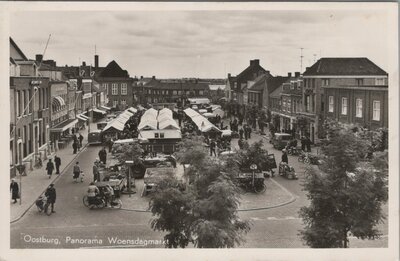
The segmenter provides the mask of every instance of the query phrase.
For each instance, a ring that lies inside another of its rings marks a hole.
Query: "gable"
[[[120,77],[129,78],[129,75],[127,71],[122,69],[117,63],[113,60],[100,72],[99,77]]]

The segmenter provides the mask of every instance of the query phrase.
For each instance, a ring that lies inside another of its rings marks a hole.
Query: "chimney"
[[[95,64],[95,65],[96,70],[99,66],[99,56],[97,55],[94,56]]]
[[[250,60],[250,65],[255,65],[253,66],[259,65],[259,59],[253,59],[255,60]]]
[[[154,76],[152,76],[152,79],[156,79],[156,77]]]
[[[228,73],[228,78],[232,77],[231,76],[231,73]]]
[[[310,69],[310,67],[306,67],[306,71]]]
[[[267,70],[266,69],[265,74],[270,74],[270,72],[271,71]]]
[[[143,76],[140,76],[140,79],[143,79]]]
[[[300,77],[300,72],[295,72],[295,77]]]
[[[84,60],[82,63],[82,66],[86,66],[86,62]]]
[[[292,75],[290,71],[288,74],[289,79],[290,78],[291,78]]]
[[[40,63],[41,61],[42,63],[43,55],[39,54],[36,54],[36,61]]]

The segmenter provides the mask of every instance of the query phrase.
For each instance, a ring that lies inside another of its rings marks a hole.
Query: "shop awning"
[[[92,94],[90,93],[85,93],[82,98],[83,99],[91,98],[92,96]]]
[[[111,110],[111,108],[103,105],[102,106],[101,105],[99,109],[103,109],[107,111]]]
[[[55,104],[59,106],[64,106],[65,104],[65,103],[64,99],[59,96],[54,96],[52,99],[52,104]]]
[[[69,119],[51,128],[50,129],[51,132],[63,132],[70,128],[75,126],[75,125],[78,121],[78,119]]]
[[[97,108],[95,108],[94,107],[93,112],[99,113],[103,115],[107,114],[106,113],[104,110],[101,110]]]
[[[82,115],[78,115],[75,117],[79,120],[85,121],[85,123],[88,119],[86,116]]]

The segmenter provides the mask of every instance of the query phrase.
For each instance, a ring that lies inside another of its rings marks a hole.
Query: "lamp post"
[[[50,141],[51,143],[50,139],[50,135],[49,131],[50,127],[48,123],[46,126],[46,134],[47,142],[46,140],[47,148],[47,155],[50,155],[51,154]]]
[[[25,167],[22,163],[22,151],[21,147],[23,140],[19,137],[17,141],[18,147],[18,164],[16,167],[19,172],[19,180],[20,198],[20,206],[22,203],[22,175],[25,171]]]

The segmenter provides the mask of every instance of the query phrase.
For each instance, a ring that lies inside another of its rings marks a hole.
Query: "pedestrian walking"
[[[19,198],[19,187],[17,183],[16,184],[15,179],[12,179],[11,181],[10,188],[12,199],[14,204],[17,203],[17,199]]]
[[[75,138],[74,141],[72,145],[73,149],[73,154],[76,154],[77,152],[78,146],[78,142]]]
[[[79,162],[76,162],[75,166],[74,164],[73,173],[73,178],[75,182],[77,182],[80,175],[81,171],[79,164]]]
[[[214,140],[211,140],[210,145],[210,156],[212,156],[213,152],[215,157],[216,155],[216,149],[215,151],[216,144]]]
[[[239,131],[239,135],[240,139],[244,139],[243,138],[244,131],[243,128],[240,128]]]
[[[54,169],[54,165],[51,159],[49,159],[49,160],[46,167],[47,173],[47,175],[49,176],[49,180],[51,177]]]
[[[93,166],[93,182],[100,181],[99,179],[100,177],[99,168],[98,163],[99,165],[99,161],[96,159]]]
[[[79,141],[79,148],[83,147],[82,146],[82,142],[84,138],[82,135],[82,134],[79,133],[79,139],[78,137]]]
[[[61,158],[56,155],[55,156],[54,161],[56,169],[56,174],[60,174],[59,168],[61,164]]]
[[[104,163],[102,164],[106,164],[107,154],[106,149],[105,151],[105,147],[103,147],[99,152],[98,154],[99,156],[100,161]]]
[[[245,140],[249,139],[248,138],[248,129],[246,123],[243,127],[243,131]]]
[[[224,127],[223,122],[222,120],[220,123],[220,128],[222,131]]]
[[[243,147],[243,140],[241,137],[238,141],[238,144],[240,151]]]
[[[46,201],[50,204],[52,213],[55,213],[54,209],[54,205],[56,201],[56,189],[54,188],[54,184],[50,184],[45,193],[45,197],[46,196],[48,201]]]

